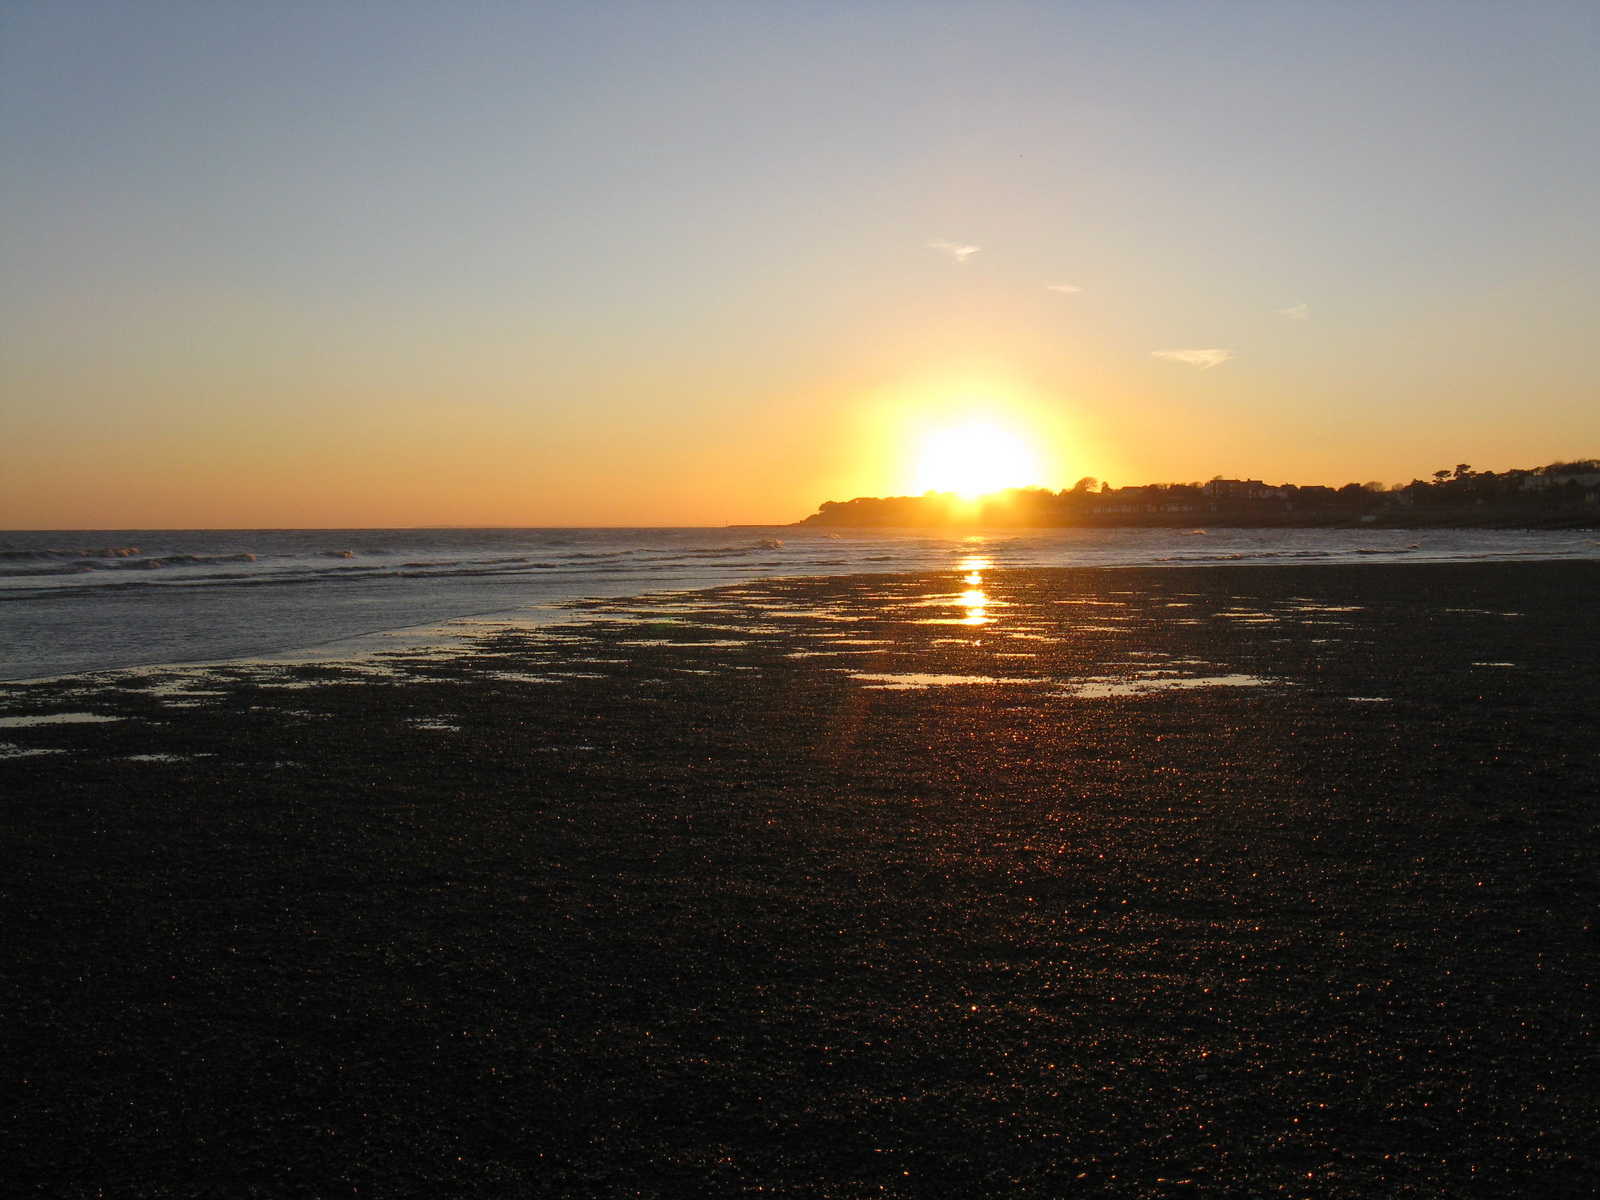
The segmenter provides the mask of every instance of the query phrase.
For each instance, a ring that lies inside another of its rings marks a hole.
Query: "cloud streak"
[[[1278,314],[1292,320],[1305,320],[1308,316],[1308,304],[1303,303],[1280,310],[1275,310]]]
[[[980,247],[976,245],[965,245],[944,240],[935,240],[927,244],[927,248],[934,249],[949,255],[956,263],[964,263],[972,255],[980,251]]]
[[[1212,368],[1233,359],[1231,352],[1223,349],[1168,349],[1152,351],[1154,357],[1189,365],[1202,370]]]
[[[1082,290],[1080,286],[1068,284],[1051,284],[1046,286],[1046,290],[1066,294],[1076,293]]]

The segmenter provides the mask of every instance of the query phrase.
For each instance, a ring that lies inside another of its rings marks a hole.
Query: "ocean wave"
[[[105,569],[125,569],[134,568],[147,569],[177,566],[204,565],[219,563],[253,563],[258,561],[257,556],[250,553],[239,553],[230,555],[202,555],[182,554],[159,557],[144,558],[110,566]]]
[[[86,558],[54,559],[50,564],[16,567],[0,566],[0,577],[22,577],[93,573],[116,571],[139,571],[182,566],[208,565],[222,563],[256,563],[257,555],[246,553],[226,555],[200,555],[184,554],[161,556],[116,558],[103,561],[92,561]]]
[[[97,558],[126,558],[138,556],[142,552],[136,546],[135,547],[111,548],[70,550],[46,549],[0,549],[0,561],[28,561]]]
[[[747,546],[719,547],[680,551],[674,558],[686,560],[691,560],[725,558],[746,556],[758,549],[771,549],[758,545],[745,545]]]

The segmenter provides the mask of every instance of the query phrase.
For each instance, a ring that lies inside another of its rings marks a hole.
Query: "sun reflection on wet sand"
[[[956,623],[972,626],[986,625],[992,621],[987,612],[991,602],[982,587],[982,571],[993,567],[993,559],[980,555],[968,555],[958,563],[957,570],[965,572],[963,582],[970,586],[958,596],[958,603],[965,611],[965,616]]]
[[[966,611],[966,616],[958,623],[966,625],[983,625],[989,623],[990,619],[986,613],[988,598],[981,589],[971,589],[960,594],[960,602]]]
[[[870,688],[878,690],[911,690],[935,687],[970,685],[1045,685],[1052,681],[1041,678],[1015,678],[927,673],[858,673],[851,673],[850,678],[861,682]]]

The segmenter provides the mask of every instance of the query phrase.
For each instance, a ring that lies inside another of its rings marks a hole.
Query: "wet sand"
[[[1600,564],[1518,564],[1008,571],[759,582],[701,594],[592,605],[583,622],[541,631],[487,629],[477,652],[397,655],[375,664],[145,672],[0,689],[7,1174],[21,1194],[61,1196],[1063,1196],[1570,1197],[1595,1195],[1600,1089],[1594,1006],[1600,974]],[[29,722],[73,713],[118,720]]]

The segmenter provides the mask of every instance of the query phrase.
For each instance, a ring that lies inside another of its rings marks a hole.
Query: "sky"
[[[1600,5],[1583,2],[929,2],[542,3],[286,0],[140,4],[0,1],[0,527],[16,529],[494,525],[711,525],[799,520],[824,500],[920,491],[928,445],[960,443],[969,427],[1026,445],[1027,482],[1059,489],[1090,475],[1117,485],[1239,476],[1304,483],[1403,482],[1461,462],[1492,471],[1600,454]]]

